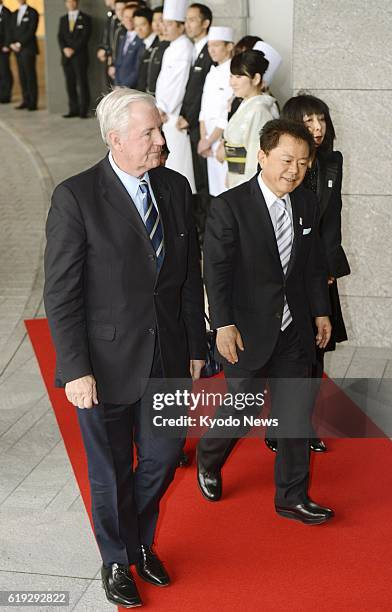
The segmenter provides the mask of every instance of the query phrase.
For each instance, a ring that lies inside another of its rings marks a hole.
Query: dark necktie
[[[139,187],[142,195],[144,216],[143,220],[157,258],[157,266],[159,270],[163,262],[164,254],[163,229],[159,214],[156,207],[154,205],[148,185],[147,181],[141,180]]]

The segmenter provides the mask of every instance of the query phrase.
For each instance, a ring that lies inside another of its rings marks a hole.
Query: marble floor
[[[44,316],[42,300],[43,274],[44,223],[53,186],[63,179],[88,167],[103,157],[105,150],[95,120],[65,120],[41,110],[33,114],[4,107],[0,111],[0,148],[2,152],[0,168],[0,409],[0,590],[64,590],[70,592],[70,605],[65,609],[80,612],[103,612],[114,608],[105,602],[99,579],[100,559],[91,530],[51,407],[23,323],[23,319]],[[390,384],[392,377],[392,349],[343,345],[327,356],[327,371],[330,376],[346,380],[368,378],[375,382],[377,390],[384,389],[384,395],[371,414],[380,427],[389,432]],[[42,607],[48,612],[59,608]],[[15,606],[14,610],[27,609]]]

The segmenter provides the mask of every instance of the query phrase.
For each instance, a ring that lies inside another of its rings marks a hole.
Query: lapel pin
[[[303,221],[301,216],[299,219],[299,223],[302,227],[303,224]]]
[[[333,184],[333,182],[330,178],[330,180],[328,180],[328,187],[331,188],[332,188]]]

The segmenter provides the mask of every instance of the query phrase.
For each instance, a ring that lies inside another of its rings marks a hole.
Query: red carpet
[[[197,490],[194,467],[177,471],[175,482],[163,501],[157,549],[164,560],[173,578],[173,585],[166,589],[159,589],[137,580],[147,610],[161,612],[215,612],[219,610],[247,612],[276,612],[387,611],[391,611],[392,551],[392,443],[385,439],[329,440],[330,453],[313,458],[312,497],[319,502],[332,505],[338,515],[329,524],[311,527],[279,518],[273,509],[273,456],[258,439],[240,441],[224,471],[224,500],[215,504],[205,501]],[[26,323],[48,391],[64,442],[88,512],[89,500],[86,463],[74,410],[68,403],[62,390],[53,389],[54,355],[46,320],[33,320]]]

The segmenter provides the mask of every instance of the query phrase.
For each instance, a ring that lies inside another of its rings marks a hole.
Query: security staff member
[[[78,7],[79,3],[78,0],[64,0],[68,13],[61,18],[59,26],[58,39],[62,55],[62,64],[66,81],[69,107],[69,112],[62,117],[69,118],[79,116],[82,118],[87,118],[90,100],[87,67],[88,69],[88,43],[91,32],[91,20],[90,16],[80,11]]]
[[[100,44],[97,50],[97,59],[104,65],[105,73],[105,79],[108,85],[112,84],[112,81],[107,74],[107,67],[111,64],[109,62],[111,57],[115,34],[118,27],[119,23],[115,13],[115,4],[114,0],[104,0],[107,8],[106,18]]]
[[[11,29],[11,12],[3,4],[2,0],[0,0],[0,103],[9,103],[11,100],[11,96],[13,81],[12,73],[11,73],[9,60],[10,56],[10,46],[9,48]]]
[[[36,68],[36,56],[39,52],[36,35],[39,19],[39,14],[35,9],[27,5],[25,0],[18,0],[19,5],[19,9],[12,14],[11,27],[11,42],[10,47],[15,53],[17,61],[20,83],[22,91],[22,101],[20,105],[15,108],[19,109],[26,109],[33,111],[37,110],[38,90]]]

